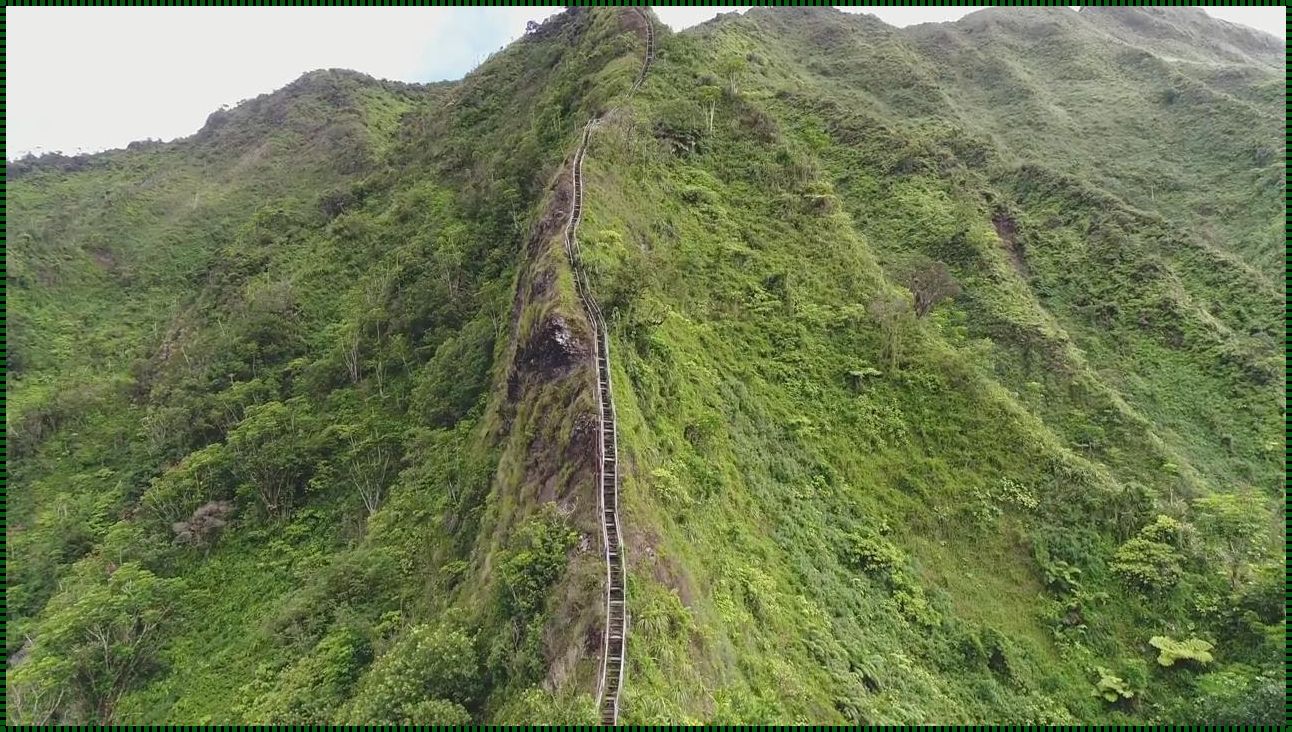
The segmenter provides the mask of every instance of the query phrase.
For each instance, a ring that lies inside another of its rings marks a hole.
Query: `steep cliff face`
[[[593,327],[579,303],[561,237],[571,209],[570,165],[584,122],[601,116],[585,158],[581,255],[608,324],[618,424],[629,621],[621,722],[1272,721],[1281,715],[1282,290],[1267,266],[1279,260],[1283,178],[1275,155],[1282,122],[1279,42],[1186,10],[984,10],[955,23],[894,30],[871,17],[799,8],[758,9],[673,35],[658,25],[656,63],[635,95],[644,49],[642,17],[629,9],[576,9],[557,15],[453,85],[399,86],[340,71],[319,72],[213,118],[192,139],[87,157],[11,164],[9,190],[9,707],[16,721],[593,722],[604,622]],[[116,638],[106,653],[86,638]]]

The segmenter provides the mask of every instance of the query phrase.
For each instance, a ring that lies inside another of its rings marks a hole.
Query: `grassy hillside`
[[[331,70],[212,117],[197,136],[165,145],[10,165],[10,210],[8,700],[15,722],[591,722],[601,637],[602,568],[593,474],[596,458],[590,327],[577,304],[559,236],[569,207],[568,163],[585,120],[609,111],[588,148],[582,250],[611,329],[621,446],[630,625],[623,722],[1277,722],[1282,712],[1283,294],[1272,273],[1284,181],[1276,160],[1240,155],[1279,143],[1271,41],[1193,14],[1143,11],[984,11],[955,24],[899,30],[829,9],[758,10],[659,38],[657,61],[640,92],[627,96],[644,50],[639,16],[624,9],[582,9],[556,16],[454,85],[402,86]]]

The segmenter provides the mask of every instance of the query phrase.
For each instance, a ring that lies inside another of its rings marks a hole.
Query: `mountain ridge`
[[[1276,121],[1255,66],[1236,79],[1185,74],[1166,86],[1136,64],[1161,65],[1064,10],[1054,45],[1031,48],[1026,22],[989,43],[955,28],[891,29],[835,10],[761,9],[673,34],[659,26],[652,73],[629,100],[643,51],[636,11],[604,8],[562,12],[455,84],[416,90],[329,71],[306,75],[288,92],[233,109],[200,140],[105,154],[85,169],[10,176],[10,317],[10,711],[21,720],[398,723],[595,721],[605,566],[597,546],[595,329],[583,311],[561,234],[574,200],[569,167],[586,119],[601,117],[583,160],[580,256],[612,346],[628,593],[633,599],[621,717],[624,722],[1248,721],[1281,715],[1278,501],[1282,478],[1281,289],[1259,273],[1272,256],[1280,202],[1251,181],[1280,172],[1271,159],[1239,177],[1227,152],[1277,136],[1219,95],[1188,97],[1222,83]],[[1161,118],[1207,111],[1223,129],[1252,127],[1216,154],[1146,142]],[[77,632],[100,626],[120,631],[123,665],[99,665]],[[1046,128],[1076,130],[1109,146],[1047,145]],[[1091,122],[1108,101],[1137,100],[1118,128]],[[1167,192],[1140,191],[1139,166],[1159,166]],[[1159,649],[1180,647],[1193,659],[1161,663]],[[1108,159],[1107,150],[1137,150],[1135,165]],[[1197,208],[1202,196],[1226,197],[1233,207]]]

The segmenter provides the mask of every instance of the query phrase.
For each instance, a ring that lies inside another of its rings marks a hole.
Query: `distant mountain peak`
[[[1287,47],[1283,39],[1253,28],[1213,17],[1200,8],[1126,7],[1089,6],[1080,8],[1080,16],[1122,41],[1143,47],[1160,55],[1183,60],[1213,63],[1254,63],[1273,68],[1282,68]]]

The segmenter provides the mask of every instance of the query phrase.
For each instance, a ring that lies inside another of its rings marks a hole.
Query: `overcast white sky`
[[[80,7],[6,7],[7,153],[11,159],[30,151],[90,152],[116,147],[144,138],[172,139],[194,133],[215,108],[274,90],[312,69],[336,67],[354,69],[381,78],[420,82],[459,78],[493,52],[521,35],[527,20],[542,20],[560,7],[461,8],[359,7]],[[896,26],[957,19],[979,7],[848,7],[848,11],[872,13]],[[1206,7],[1210,14],[1284,37],[1283,7]],[[655,7],[656,14],[675,30],[695,25],[720,13],[749,7]]]

